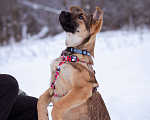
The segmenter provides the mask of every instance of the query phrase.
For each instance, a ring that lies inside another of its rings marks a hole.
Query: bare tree
[[[119,29],[125,26],[128,26],[133,29],[144,24],[145,24],[150,27],[150,0],[112,0],[114,1],[106,0],[0,0],[0,45],[7,44],[9,44],[11,40],[13,40],[17,42],[21,40],[26,35],[24,34],[23,36],[25,25],[26,27],[26,34],[34,35],[41,31],[41,29],[45,26],[49,27],[49,32],[44,36],[50,35],[54,35],[62,31],[62,29],[59,23],[58,19],[60,11],[61,10],[69,10],[70,5],[71,6],[78,6],[82,8],[85,12],[92,13],[96,10],[95,9],[96,6],[100,6],[101,8],[104,12],[104,22],[102,30],[112,30]]]

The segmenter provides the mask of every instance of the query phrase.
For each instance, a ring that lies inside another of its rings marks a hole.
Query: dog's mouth
[[[61,11],[61,13],[59,17],[59,20],[61,25],[64,30],[64,31],[68,32],[75,33],[78,25],[77,24],[71,17],[71,13],[66,11]]]

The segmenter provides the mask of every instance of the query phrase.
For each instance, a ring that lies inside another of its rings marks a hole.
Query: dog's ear
[[[103,18],[103,11],[98,7],[94,8],[96,9],[94,13],[93,14],[93,18],[92,18],[94,22],[98,21]]]
[[[78,12],[84,12],[81,8],[76,6],[72,6],[71,8],[70,6],[70,11],[71,13]]]

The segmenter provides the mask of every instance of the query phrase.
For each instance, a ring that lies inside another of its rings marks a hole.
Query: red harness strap
[[[55,90],[55,84],[58,76],[60,72],[60,66],[66,62],[66,61],[73,62],[80,62],[89,64],[91,64],[85,61],[81,61],[75,56],[65,56],[62,51],[61,57],[62,55],[62,60],[59,64],[56,70],[54,81],[52,82],[51,87]],[[55,92],[54,93],[55,97],[61,97],[61,95],[55,94]],[[91,90],[94,91],[98,89],[94,88]],[[66,94],[62,95],[63,96]]]

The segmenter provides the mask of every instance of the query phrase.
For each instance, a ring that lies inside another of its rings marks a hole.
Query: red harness
[[[52,82],[51,86],[55,91],[55,84],[58,76],[60,72],[60,66],[65,63],[67,62],[65,61],[74,62],[80,62],[90,64],[90,63],[85,61],[81,61],[75,56],[65,56],[63,52],[61,53],[62,59],[62,60],[59,64],[56,70],[54,81]],[[56,94],[54,91],[55,98],[56,97],[60,97],[65,96],[65,94],[63,95]],[[98,90],[97,89],[97,88],[93,88],[92,91]]]

